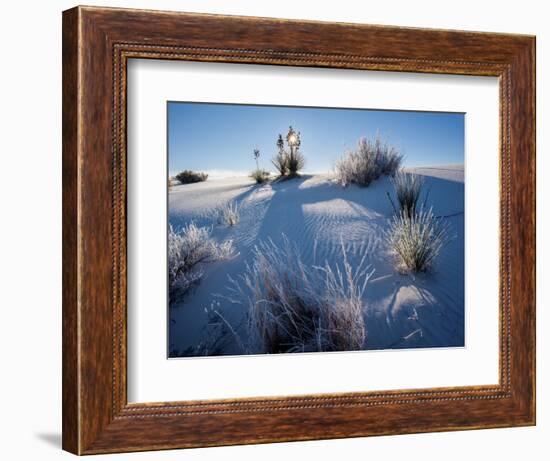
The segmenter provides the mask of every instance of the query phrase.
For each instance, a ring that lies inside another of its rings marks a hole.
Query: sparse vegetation
[[[232,279],[233,302],[242,303],[248,306],[247,325],[247,343],[248,353],[282,353],[316,351],[345,351],[362,349],[366,338],[362,299],[371,273],[365,265],[365,257],[355,270],[348,261],[342,244],[343,261],[341,266],[332,266],[327,263],[321,267],[304,265],[296,247],[285,238],[280,248],[271,241],[261,243],[255,249],[253,263],[238,280]]]
[[[390,248],[397,256],[399,263],[399,268],[404,272],[423,272],[429,270],[442,249],[451,239],[448,226],[443,223],[440,218],[435,217],[431,209],[427,210],[421,210],[411,213],[404,210],[392,218],[389,229],[386,235],[386,239]]]
[[[195,183],[199,182],[206,181],[208,177],[208,174],[200,172],[196,172],[189,170],[185,170],[175,175],[175,179],[179,181],[182,184],[186,184]]]
[[[193,286],[199,282],[203,275],[203,265],[210,262],[232,258],[236,254],[231,239],[218,244],[211,236],[211,229],[206,227],[197,227],[193,222],[185,227],[178,233],[170,225],[168,236],[168,257],[169,291],[170,302],[174,301],[176,297],[182,296],[190,290]]]
[[[411,217],[416,211],[422,188],[424,181],[423,177],[420,175],[399,170],[391,179],[399,205],[399,210]]]
[[[287,176],[292,177],[298,176],[300,170],[304,169],[305,163],[305,157],[299,150],[301,143],[301,136],[300,132],[296,132],[290,125],[286,138],[288,147],[285,151],[283,138],[281,134],[279,134],[276,145],[278,150],[277,154],[273,157],[272,162],[277,169],[281,177]]]
[[[266,182],[268,181],[270,176],[270,172],[265,170],[257,169],[253,171],[252,171],[249,177],[255,180],[257,184],[261,184]]]
[[[281,134],[279,134],[276,145],[278,149],[277,154],[272,158],[272,162],[278,171],[280,176],[285,176],[288,171],[288,163],[287,154],[284,148],[284,142]]]
[[[374,141],[364,138],[360,139],[356,150],[346,152],[341,159],[336,162],[335,169],[336,181],[345,187],[353,183],[367,188],[373,181],[384,175],[388,175],[393,176],[398,170],[403,160],[403,155],[398,152],[396,148],[383,141],[380,137],[376,137]]]

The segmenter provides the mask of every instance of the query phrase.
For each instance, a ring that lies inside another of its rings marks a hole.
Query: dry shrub
[[[200,172],[196,172],[189,170],[185,170],[175,175],[175,179],[176,179],[182,184],[186,184],[195,183],[199,182],[206,181],[208,177],[208,174]]]
[[[261,184],[266,182],[268,181],[270,176],[270,172],[265,170],[257,169],[250,173],[250,178],[251,178],[255,180],[257,184]]]
[[[193,222],[185,227],[178,233],[170,225],[168,236],[168,262],[169,284],[169,297],[171,302],[188,292],[191,287],[198,283],[203,276],[203,264],[215,261],[229,259],[236,254],[231,239],[218,244],[211,236],[211,229],[206,227],[197,227]]]
[[[341,159],[336,162],[335,169],[335,175],[338,182],[344,187],[350,184],[357,184],[364,187],[368,186],[382,175],[392,175],[396,173],[400,166],[403,160],[403,156],[398,152],[396,148],[381,140],[379,136],[373,141],[365,138],[361,138],[355,151],[349,151],[345,153]]]

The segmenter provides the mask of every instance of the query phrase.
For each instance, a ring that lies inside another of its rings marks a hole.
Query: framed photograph
[[[535,424],[535,38],[530,36],[88,7],[77,7],[63,13],[63,449],[78,454],[86,454],[531,425]]]

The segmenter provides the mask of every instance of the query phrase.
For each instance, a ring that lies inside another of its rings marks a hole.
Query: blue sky
[[[386,141],[399,149],[405,156],[404,166],[422,166],[464,163],[464,113],[449,113],[301,107],[240,105],[203,103],[168,102],[168,143],[169,171],[171,175],[184,169],[204,171],[209,170],[247,172],[255,168],[253,149],[260,149],[260,167],[273,171],[270,159],[276,152],[276,141],[279,133],[286,135],[289,125],[301,133],[301,150],[306,158],[305,172],[326,172],[332,169],[334,163],[347,149],[355,148],[360,137],[374,138],[378,132]]]

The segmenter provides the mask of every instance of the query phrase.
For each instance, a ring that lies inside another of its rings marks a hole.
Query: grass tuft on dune
[[[303,262],[298,248],[285,237],[280,246],[270,240],[257,245],[254,250],[254,261],[238,279],[232,279],[234,297],[232,301],[247,305],[247,325],[248,353],[270,353],[348,351],[362,349],[366,338],[366,332],[363,314],[364,307],[363,296],[372,273],[366,265],[365,256],[356,269],[348,261],[343,243],[340,263],[331,265],[327,262],[322,266],[308,265]]]

